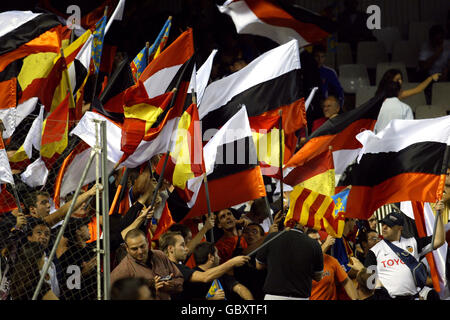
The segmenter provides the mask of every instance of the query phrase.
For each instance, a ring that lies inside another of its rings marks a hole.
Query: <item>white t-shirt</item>
[[[396,119],[404,119],[402,120],[410,119],[414,119],[413,113],[410,107],[406,104],[401,101],[396,97],[387,98],[383,103],[378,116],[377,121],[374,128],[374,133],[376,134],[385,128],[391,120]]]
[[[445,67],[448,65],[450,57],[450,42],[447,40],[445,40],[443,46],[443,51],[439,58],[437,59],[431,67],[428,73],[430,75],[437,73],[442,73]],[[419,61],[425,61],[434,55],[435,51],[431,47],[428,41],[423,44],[419,53]]]
[[[418,291],[415,285],[411,270],[384,241],[381,241],[370,249],[365,262],[365,266],[376,265],[377,274],[380,281],[392,297],[400,296],[415,295]],[[403,249],[414,256],[418,260],[427,253],[431,251],[431,237],[420,238],[418,243],[415,238],[405,238],[401,237],[399,241],[391,242],[396,246]]]

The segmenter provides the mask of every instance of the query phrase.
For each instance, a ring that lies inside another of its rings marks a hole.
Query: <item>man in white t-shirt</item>
[[[364,265],[368,269],[372,266],[376,266],[377,278],[377,282],[375,294],[385,299],[408,300],[412,300],[418,297],[418,289],[415,284],[411,270],[384,241],[380,241],[369,250]],[[441,246],[445,241],[444,225],[442,221],[442,214],[437,224],[436,234],[433,248],[432,245],[432,236],[417,239],[401,237],[403,226],[403,217],[401,213],[396,212],[392,212],[381,221],[382,227],[382,233],[384,240],[388,241],[411,254],[418,260],[427,253]]]
[[[392,81],[391,83],[387,84],[384,93],[386,98],[381,107],[374,129],[374,133],[376,134],[385,128],[391,120],[396,119],[414,119],[413,113],[410,107],[399,99],[398,97],[401,89],[401,85],[397,82]]]

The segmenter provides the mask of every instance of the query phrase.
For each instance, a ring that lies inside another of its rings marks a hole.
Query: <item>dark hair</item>
[[[196,246],[193,253],[195,262],[196,262],[196,265],[200,265],[206,263],[208,259],[208,255],[211,254],[211,255],[215,255],[216,249],[213,243],[207,242],[202,242]]]
[[[307,228],[306,233],[306,235],[313,234],[317,234],[318,232],[318,231],[312,228]]]
[[[43,219],[30,216],[28,217],[27,218],[27,222],[28,226],[27,231],[27,236],[32,236],[34,228],[37,226],[42,225],[46,227],[50,230],[51,230],[51,228]]]
[[[125,244],[129,238],[135,238],[140,236],[144,236],[142,237],[146,238],[146,236],[144,232],[142,230],[138,229],[133,229],[129,231],[128,231],[124,238]]]
[[[377,89],[376,94],[377,95],[385,93],[386,91],[387,86],[391,83],[394,82],[393,80],[397,74],[400,74],[403,79],[403,75],[400,69],[390,69],[386,71],[381,79]]]
[[[317,44],[313,46],[312,53],[314,56],[317,53],[326,53],[327,51],[325,47],[326,46],[324,46],[320,44]]]
[[[260,224],[256,223],[250,223],[244,228],[246,229],[251,226],[257,226],[260,234],[262,236],[266,235],[265,234],[263,227]]]
[[[184,238],[181,232],[175,231],[169,231],[165,233],[161,235],[161,236],[159,239],[159,249],[164,252],[166,252],[168,248],[168,246],[174,246],[176,243],[176,236],[181,236]]]
[[[138,277],[130,277],[126,278],[119,279],[112,284],[111,291],[111,300],[139,300],[139,289],[143,286],[147,286],[150,290],[152,298],[155,298],[156,294],[155,286],[154,285],[154,281],[151,281],[144,278]]]
[[[28,194],[28,196],[24,199],[24,203],[27,209],[28,209],[31,207],[36,207],[37,205],[37,197],[40,195],[45,196],[50,198],[50,194],[48,192],[39,190],[36,190]]]
[[[31,300],[35,289],[36,288],[40,278],[39,263],[45,252],[43,246],[37,242],[27,242],[19,249],[16,262],[15,263],[11,273],[10,293],[13,300]],[[43,291],[48,289],[43,287]]]
[[[80,229],[81,227],[89,224],[91,219],[87,218],[80,218],[70,217],[65,230],[64,231],[64,236],[68,241],[70,245],[73,245],[77,243],[76,231]]]
[[[434,36],[442,34],[443,36],[445,33],[445,32],[444,28],[440,25],[433,25],[429,30],[429,39],[431,40]]]
[[[184,237],[182,238],[186,238],[191,231],[188,226],[185,225],[180,223],[176,223],[171,226],[170,226],[168,230],[170,231],[179,232]]]

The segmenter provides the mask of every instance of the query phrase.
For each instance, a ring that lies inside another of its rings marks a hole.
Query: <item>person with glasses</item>
[[[370,229],[375,230],[377,230],[378,219],[376,215],[377,214],[373,214],[368,220]]]

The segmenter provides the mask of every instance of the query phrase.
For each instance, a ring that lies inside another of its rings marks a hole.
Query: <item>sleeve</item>
[[[229,291],[232,292],[234,286],[240,283],[232,276],[227,274],[223,274],[219,279],[220,282],[224,288],[224,289]]]
[[[196,271],[184,265],[180,264],[175,264],[175,265],[179,270],[183,276],[185,282],[189,281],[191,279],[192,275],[192,274]]]
[[[425,237],[417,239],[416,238],[417,244],[417,249],[420,256],[422,256],[432,251],[432,236],[427,236],[429,237]]]
[[[330,261],[331,261],[332,266],[335,271],[335,277],[337,280],[337,282],[341,283],[345,280],[346,280],[348,276],[344,269],[334,257],[331,257]]]
[[[125,263],[126,259],[125,257],[120,264],[111,272],[110,280],[111,286],[116,280],[121,279],[130,276],[131,276],[128,271],[128,269]]]
[[[377,265],[377,260],[375,254],[372,250],[369,250],[369,251],[364,262],[364,266],[367,268],[372,265]]]

